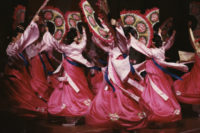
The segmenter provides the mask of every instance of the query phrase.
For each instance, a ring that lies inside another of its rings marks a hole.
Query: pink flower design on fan
[[[58,26],[58,27],[63,25],[63,21],[62,18],[58,17],[56,17],[55,22],[56,26]]]
[[[89,5],[85,5],[84,7],[86,11],[90,14],[94,13],[93,12],[93,10]]]
[[[80,16],[79,16],[76,14],[72,14],[72,18],[76,20],[77,21],[81,20],[80,19]]]
[[[48,11],[46,13],[45,11],[44,17],[45,19],[50,20],[54,17],[53,16],[52,12]]]
[[[137,27],[137,31],[141,33],[144,33],[146,30],[147,29],[145,24],[143,22],[139,22],[136,27]]]
[[[71,19],[69,19],[69,23],[71,26],[72,27],[76,27],[76,23],[75,20]]]
[[[158,12],[157,14],[156,12],[152,14],[151,17],[151,21],[154,22],[158,21],[159,19]]]
[[[96,26],[96,23],[93,17],[92,16],[88,16],[89,23],[94,27]]]
[[[125,19],[125,24],[130,25],[132,25],[134,23],[135,19],[134,17],[129,15],[130,16],[126,16]]]
[[[62,30],[57,30],[54,35],[54,37],[58,40],[60,40],[61,39],[63,34]]]

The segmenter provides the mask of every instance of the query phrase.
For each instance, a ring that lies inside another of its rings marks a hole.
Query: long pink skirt
[[[68,82],[67,80],[63,82],[60,82],[59,86],[56,88],[55,89],[51,95],[51,96],[48,103],[48,110],[50,114],[61,116],[81,116],[85,115],[88,111],[90,104],[93,98],[93,94],[92,93],[89,89],[88,85],[83,69],[77,66],[75,66],[69,63],[68,61],[64,60],[63,61],[63,65],[64,69],[79,89],[79,92],[76,92]],[[70,58],[67,59],[71,60]]]
[[[31,87],[30,83],[29,85],[30,76],[27,71],[24,65],[18,64],[18,69],[10,68],[11,67],[6,67],[6,74],[11,76],[3,83],[5,83],[7,90],[9,101],[8,101],[11,106],[11,111],[13,111],[21,115],[36,116],[34,115],[42,114],[46,114],[47,112],[47,104],[36,96],[35,93]]]
[[[53,90],[53,89],[48,80],[48,77],[44,70],[43,65],[40,59],[39,55],[36,55],[36,56],[32,58],[30,62],[30,66],[29,69],[30,67],[31,78],[30,83],[33,89],[38,96],[39,97],[47,101],[48,101],[49,98]],[[49,63],[47,59],[44,55],[43,53],[41,56],[45,64],[47,70],[49,71],[53,71],[53,69]]]
[[[200,81],[199,83],[200,77],[200,58],[197,54],[195,57],[195,62],[193,67],[190,72],[187,73],[182,76],[182,79],[184,80],[179,80],[175,81],[173,85],[176,95],[177,99],[181,102],[188,104],[200,104]]]
[[[147,60],[146,65],[146,70],[147,74],[145,78],[145,82],[144,83],[145,89],[141,96],[147,109],[148,111],[149,109],[148,119],[149,121],[162,122],[171,122],[176,121],[181,119],[181,108],[179,104],[176,99],[175,95],[172,90],[172,85],[173,81],[171,77],[162,71],[154,64],[152,60]],[[155,90],[155,86],[153,89],[152,82],[165,94],[167,95],[168,99],[165,99],[165,100],[156,92],[159,92]]]
[[[100,84],[101,84],[103,79],[103,75],[102,71],[99,71],[95,70],[94,74],[92,77],[89,73],[88,78],[89,86],[92,91],[95,95],[98,93]]]
[[[112,80],[111,82],[115,88],[115,92],[113,92],[112,87],[111,87],[106,83],[105,82],[107,81],[102,81],[99,85],[99,90],[91,105],[90,110],[86,117],[86,122],[88,125],[104,127],[116,127],[114,126],[125,128],[128,130],[131,130],[144,127],[146,126],[146,123],[145,114],[143,110],[135,100],[131,98],[126,94],[115,84],[113,84]],[[117,82],[121,85],[120,81],[118,77],[116,77],[116,72],[115,75]]]

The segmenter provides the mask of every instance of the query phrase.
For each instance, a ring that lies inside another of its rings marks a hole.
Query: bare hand
[[[37,16],[34,16],[33,21],[35,22],[39,21],[40,18],[39,15],[35,15]]]

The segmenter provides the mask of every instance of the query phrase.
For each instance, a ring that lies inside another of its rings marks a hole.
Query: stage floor
[[[6,112],[2,112],[0,116],[1,117],[0,122],[1,120],[0,133],[200,133],[200,117],[196,116],[192,116],[184,118],[180,121],[172,123],[153,125],[149,126],[146,128],[128,132],[120,129],[102,128],[91,127],[86,125],[68,126],[62,126],[61,124],[49,122],[49,120],[41,118],[34,119],[25,117],[21,117],[10,114]]]

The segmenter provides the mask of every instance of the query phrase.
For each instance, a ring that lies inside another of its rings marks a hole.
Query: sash
[[[170,72],[166,69],[161,66],[152,58],[153,63],[161,70],[172,77],[176,78],[174,79],[182,80],[182,78]]]

